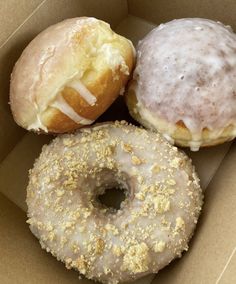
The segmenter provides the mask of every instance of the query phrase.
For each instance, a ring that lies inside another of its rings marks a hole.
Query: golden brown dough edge
[[[92,106],[87,103],[77,92],[69,88],[65,88],[62,93],[63,97],[72,108],[81,116],[91,120],[96,120],[101,114],[105,112],[116,99],[119,95],[121,91],[126,85],[129,79],[133,69],[135,60],[131,44],[124,37],[122,42],[119,42],[119,48],[127,66],[128,66],[130,75],[125,75],[120,69],[115,71],[117,72],[115,76],[119,76],[119,80],[113,80],[114,74],[111,69],[107,68],[100,72],[95,75],[93,80],[88,79],[86,83],[86,76],[80,80],[85,84],[86,87],[97,99],[96,105]],[[42,114],[42,119],[43,123],[47,126],[49,132],[62,133],[72,131],[79,128],[84,127],[84,125],[76,123],[64,114],[55,108],[49,107],[46,112]],[[85,73],[88,78],[89,75],[89,71]],[[95,71],[90,70],[91,74]]]
[[[161,125],[158,128],[148,121],[141,116],[139,111],[138,102],[135,91],[131,88],[129,88],[125,94],[125,100],[129,110],[130,115],[137,121],[146,128],[151,129],[157,131],[161,133],[168,133],[168,129],[163,128],[163,123],[167,127],[168,122],[158,118],[155,115],[156,121],[155,125]],[[218,138],[210,139],[211,133],[210,129],[204,128],[202,132],[201,143],[201,147],[208,147],[218,145],[228,141],[234,140],[235,136],[233,133],[234,128],[232,124],[224,128],[224,130]],[[189,130],[182,121],[175,124],[175,132],[171,136],[177,146],[184,147],[189,147],[189,144],[192,140],[192,136]]]

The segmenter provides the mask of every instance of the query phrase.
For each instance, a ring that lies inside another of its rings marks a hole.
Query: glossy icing
[[[236,125],[236,37],[231,28],[220,23],[204,19],[192,18],[194,19],[181,19],[172,21],[161,25],[150,32],[143,40],[139,42],[137,49],[137,65],[134,72],[135,90],[139,106],[152,115],[153,119],[160,118],[171,124],[175,124],[181,121],[189,129],[192,135],[191,147],[197,149],[201,144],[202,131],[206,128],[208,129],[212,138],[217,138],[228,125]],[[174,129],[168,130],[166,134],[171,135]]]

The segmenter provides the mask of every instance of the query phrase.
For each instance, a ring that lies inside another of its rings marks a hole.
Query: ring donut
[[[193,233],[202,205],[202,193],[199,185],[199,181],[188,157],[156,133],[130,125],[125,122],[116,122],[98,125],[80,130],[75,134],[68,134],[57,137],[48,145],[44,147],[41,154],[30,173],[30,181],[27,189],[28,219],[31,231],[40,241],[42,247],[60,260],[64,262],[67,268],[74,268],[87,277],[105,283],[115,283],[137,279],[152,272],[156,273],[175,258],[181,256],[182,251],[188,249],[188,242]],[[97,196],[103,193],[106,189],[114,186],[123,188],[127,191],[126,198],[122,203],[119,210],[115,211],[101,205],[98,201]]]

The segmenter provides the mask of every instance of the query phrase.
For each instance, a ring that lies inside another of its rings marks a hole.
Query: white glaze
[[[37,116],[46,110],[50,103],[65,86],[70,79],[73,78],[74,74],[82,75],[84,70],[78,68],[79,64],[78,51],[76,54],[76,47],[73,40],[75,35],[85,29],[91,28],[91,30],[95,30],[100,21],[94,18],[77,18],[73,19],[68,19],[55,25],[51,26],[38,35],[26,48],[17,62],[13,71],[11,85],[10,100],[11,98],[11,106],[13,111],[23,127],[28,127],[28,123],[32,121],[37,121]],[[102,22],[102,24],[108,26],[106,23]],[[36,106],[33,109],[32,105]]]
[[[79,124],[85,125],[89,125],[93,123],[95,121],[87,119],[81,116],[75,112],[75,111],[65,100],[61,95],[58,95],[56,99],[52,104],[51,102],[51,106],[59,110],[67,116],[76,123]]]
[[[198,179],[187,156],[165,141],[159,134],[127,124],[115,122],[83,129],[72,135],[62,135],[56,138],[50,145],[46,145],[30,174],[30,180],[27,190],[27,200],[30,229],[40,240],[41,246],[66,264],[68,268],[76,268],[85,276],[104,283],[113,284],[137,279],[149,273],[157,272],[185,250],[195,227],[202,203],[202,196]],[[126,200],[121,205],[121,209],[113,213],[101,207],[95,201],[97,195],[115,184],[128,189],[129,193]],[[100,251],[96,250],[101,242],[103,245]]]
[[[67,86],[72,88],[77,91],[82,98],[89,104],[92,106],[96,104],[97,99],[86,87],[79,79],[74,79],[74,80],[67,84]]]
[[[230,125],[236,126],[236,35],[227,27],[220,23],[208,20],[194,18],[196,19],[185,19],[175,20],[160,26],[151,31],[138,45],[137,52],[137,65],[133,75],[136,82],[136,92],[138,103],[155,117],[163,119],[172,124],[182,121],[192,134],[192,148],[198,149],[201,139],[203,128],[208,128],[210,138],[217,139],[225,128]],[[171,135],[171,131],[167,134]]]

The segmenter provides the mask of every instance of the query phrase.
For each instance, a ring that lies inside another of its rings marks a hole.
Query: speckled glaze
[[[143,40],[139,42],[137,49],[137,65],[134,74],[135,86],[135,90],[140,110],[142,108],[153,116],[164,120],[174,126],[176,123],[181,122],[188,128],[192,135],[192,142],[200,142],[203,130],[207,128],[212,134],[212,140],[217,139],[221,134],[225,127],[231,125],[236,126],[236,37],[231,28],[220,23],[209,20],[196,18],[175,20],[159,26],[150,32]],[[172,129],[166,129],[166,134],[170,136],[176,128],[172,127]],[[236,135],[234,130],[233,136]],[[141,115],[145,116],[145,112]]]
[[[66,264],[67,268],[74,268],[87,277],[106,283],[115,283],[137,279],[147,274],[157,272],[169,263],[176,257],[180,257],[183,250],[187,250],[189,240],[193,233],[202,205],[202,193],[199,185],[199,181],[188,157],[170,144],[158,134],[128,124],[124,122],[117,122],[98,125],[90,128],[85,128],[73,135],[64,135],[56,138],[50,145],[44,146],[42,153],[30,173],[30,179],[27,191],[28,212],[30,228],[33,233],[40,241],[42,247]],[[112,211],[102,206],[97,200],[97,196],[114,185],[126,189],[127,196],[120,209],[116,211]]]

